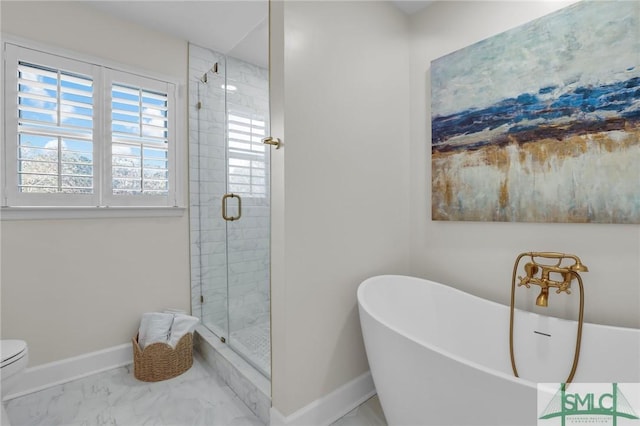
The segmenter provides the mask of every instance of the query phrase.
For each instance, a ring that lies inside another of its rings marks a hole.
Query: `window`
[[[229,112],[228,117],[228,173],[229,191],[248,197],[259,197],[263,198],[267,196],[266,175],[266,150],[261,138],[265,138],[266,128],[266,120],[262,117],[234,112]]]
[[[61,71],[20,61],[18,65],[18,84],[17,191],[27,193],[68,193],[89,194],[93,192],[93,101],[93,82],[91,76]]]
[[[54,55],[7,43],[5,58],[5,117],[3,207],[45,206],[89,206],[96,207],[139,206],[177,206],[176,181],[177,172],[176,149],[175,84],[91,63]]]
[[[121,84],[112,84],[112,158],[113,194],[155,194],[166,195],[168,190],[168,140],[167,95]]]

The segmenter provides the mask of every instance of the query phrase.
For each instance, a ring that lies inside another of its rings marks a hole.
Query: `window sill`
[[[120,218],[155,217],[176,217],[183,216],[186,211],[186,207],[2,207],[0,210],[0,220],[4,221],[21,220],[43,220],[66,219]]]

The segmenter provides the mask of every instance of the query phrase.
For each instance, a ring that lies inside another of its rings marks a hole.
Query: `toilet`
[[[19,379],[19,374],[26,368],[28,361],[28,348],[26,342],[21,340],[0,340],[0,353],[1,357],[0,378],[0,383],[2,391],[2,397],[8,394],[12,387]],[[4,426],[9,425],[9,422],[3,405],[2,404],[1,423]]]

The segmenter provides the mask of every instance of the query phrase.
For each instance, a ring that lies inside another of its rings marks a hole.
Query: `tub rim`
[[[462,364],[509,381],[532,388],[538,389],[538,383],[524,378],[514,376],[492,368],[490,368],[444,349],[432,343],[420,341],[394,326],[381,319],[379,314],[372,313],[371,304],[367,303],[365,295],[368,286],[372,285],[371,283],[380,281],[384,279],[392,280],[395,279],[408,279],[412,281],[420,281],[460,294],[480,300],[484,303],[501,307],[501,309],[510,309],[506,305],[469,293],[454,287],[431,280],[407,275],[391,274],[384,274],[370,277],[361,282],[357,290],[357,297],[359,308],[363,310],[377,322],[388,329],[417,344]],[[560,318],[551,316],[547,316],[516,308],[515,311],[522,315],[527,315],[553,318],[553,319],[564,322],[577,323],[577,321]],[[594,326],[615,329],[620,329],[638,332],[640,330],[632,327],[624,327],[601,324],[597,324],[585,322],[584,324]]]

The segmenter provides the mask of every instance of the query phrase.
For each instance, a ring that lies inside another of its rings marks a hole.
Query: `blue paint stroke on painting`
[[[506,99],[483,108],[472,108],[450,115],[433,117],[432,122],[432,151],[445,151],[465,149],[474,149],[490,144],[502,145],[515,141],[521,143],[551,138],[560,140],[572,134],[584,134],[601,131],[622,130],[625,126],[640,124],[640,77],[634,77],[629,80],[597,86],[580,87],[560,93],[556,93],[558,88],[553,86],[543,87],[536,93],[525,93],[513,98]],[[487,137],[464,142],[466,138],[459,138],[459,143],[451,143],[450,140],[458,141],[455,136],[471,135],[485,132]],[[500,129],[498,134],[486,131]],[[554,93],[555,97],[540,96]]]

